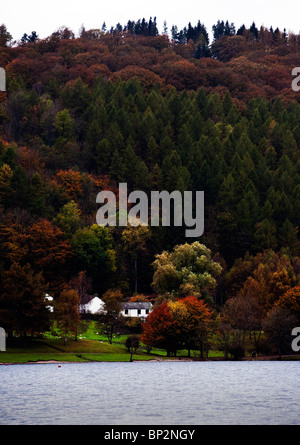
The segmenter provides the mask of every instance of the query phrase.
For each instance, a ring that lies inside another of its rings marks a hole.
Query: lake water
[[[280,425],[300,424],[300,362],[267,362],[251,361],[249,362],[171,362],[97,363],[61,364],[60,368],[55,364],[43,364],[0,366],[0,424],[6,425],[131,425]]]

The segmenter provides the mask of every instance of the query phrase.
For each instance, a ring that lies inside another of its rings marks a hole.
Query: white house
[[[152,310],[152,304],[149,302],[128,302],[122,304],[122,308],[121,313],[124,317],[145,318],[147,317]]]
[[[54,299],[48,294],[46,294],[45,298],[45,302],[46,301],[50,303],[53,302]],[[53,303],[48,305],[47,304],[46,309],[50,310],[48,311],[52,313],[54,312],[54,308]]]
[[[82,298],[79,307],[79,312],[82,314],[95,314],[101,312],[103,312],[104,308],[104,303],[98,296],[98,294],[97,294],[90,296],[88,295]]]

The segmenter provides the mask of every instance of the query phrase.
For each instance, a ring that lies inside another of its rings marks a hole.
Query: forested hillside
[[[300,64],[300,36],[257,27],[235,29],[234,25],[219,21],[213,28],[214,40],[209,42],[207,30],[202,23],[179,30],[174,25],[169,33],[158,33],[155,18],[116,26],[112,29],[84,30],[77,39],[70,29],[61,29],[45,39],[39,39],[36,33],[25,35],[18,44],[11,45],[9,31],[2,24],[0,35],[0,64],[7,72],[7,93],[1,93],[0,122],[0,259],[2,295],[14,294],[17,279],[24,274],[55,297],[80,272],[85,271],[92,284],[91,291],[102,295],[107,289],[120,288],[127,297],[132,296],[136,284],[139,293],[156,296],[152,285],[154,256],[186,242],[184,228],[149,228],[147,235],[136,240],[133,229],[129,236],[121,228],[107,229],[96,225],[96,197],[100,190],[117,191],[119,182],[127,182],[130,190],[142,190],[148,193],[152,190],[205,191],[205,233],[198,241],[210,249],[212,258],[223,266],[215,288],[210,294],[218,307],[240,291],[249,292],[249,277],[256,293],[272,295],[272,302],[300,282],[300,243],[298,230],[300,210],[300,94],[292,90],[292,69]]]

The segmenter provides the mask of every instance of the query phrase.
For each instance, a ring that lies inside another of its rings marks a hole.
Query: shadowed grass
[[[31,363],[52,361],[63,362],[72,362],[103,361],[116,362],[120,361],[125,362],[130,360],[130,355],[124,345],[120,344],[110,344],[107,342],[92,340],[85,340],[81,339],[77,341],[68,339],[65,346],[62,339],[53,339],[28,339],[25,344],[17,340],[12,346],[8,347],[6,352],[0,352],[0,363]],[[146,354],[139,352],[133,355],[133,360],[146,360],[155,359],[156,354]]]

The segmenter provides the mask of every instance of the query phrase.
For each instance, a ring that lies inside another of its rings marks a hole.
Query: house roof
[[[85,305],[91,302],[93,299],[98,298],[98,295],[96,294],[94,295],[86,295],[82,297],[80,303],[81,305]]]
[[[122,304],[123,309],[150,309],[152,308],[152,304],[149,302],[127,302]]]

